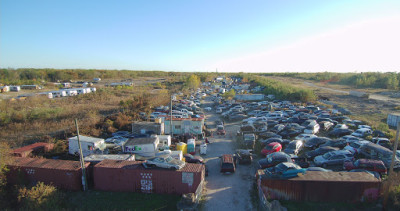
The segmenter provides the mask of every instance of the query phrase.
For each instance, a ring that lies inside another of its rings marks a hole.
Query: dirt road
[[[238,123],[225,123],[225,129],[228,134],[224,137],[216,137],[210,138],[211,144],[208,145],[207,153],[204,157],[209,170],[209,175],[206,179],[207,182],[206,187],[205,203],[201,207],[202,210],[220,210],[218,211],[227,210],[256,210],[253,206],[250,195],[252,188],[255,170],[249,165],[238,165],[235,174],[225,175],[220,173],[220,160],[219,156],[223,154],[234,154],[235,148],[236,132],[238,128]],[[211,111],[206,114],[206,123],[220,119],[219,115]],[[202,102],[211,105],[211,101]]]

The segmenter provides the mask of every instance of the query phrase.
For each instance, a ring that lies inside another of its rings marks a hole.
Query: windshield
[[[275,172],[282,172],[286,170],[287,169],[286,165],[280,164],[275,167]]]
[[[329,153],[327,153],[322,156],[322,157],[326,159],[330,158],[332,155]]]
[[[169,156],[170,157],[168,157],[164,160],[169,163],[171,161],[172,161],[173,158]]]
[[[272,150],[274,146],[272,145],[268,145],[264,148],[267,150]]]

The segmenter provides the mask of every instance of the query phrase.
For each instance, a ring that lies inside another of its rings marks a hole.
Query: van
[[[221,156],[221,168],[220,172],[223,173],[234,173],[236,168],[235,160],[233,156],[234,155],[229,154],[225,154]]]
[[[365,137],[369,135],[372,135],[372,130],[368,128],[360,128],[362,129],[357,129],[356,131],[351,134],[352,135],[358,137]]]
[[[377,144],[375,144],[371,142],[363,145],[360,147],[360,154],[366,157],[367,158],[381,160],[385,163],[386,167],[389,168],[391,163],[392,155],[393,154],[392,151],[384,147]],[[398,157],[396,155],[395,158],[394,168],[399,168],[400,166],[400,161]]]

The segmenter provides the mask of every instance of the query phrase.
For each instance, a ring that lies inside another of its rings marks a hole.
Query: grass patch
[[[67,192],[66,194],[65,201],[68,201],[66,209],[75,210],[177,210],[176,206],[181,197],[178,195],[154,194],[135,193],[125,192],[113,192],[91,191],[86,192]]]

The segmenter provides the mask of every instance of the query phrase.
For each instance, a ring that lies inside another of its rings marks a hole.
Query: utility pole
[[[172,99],[173,95],[171,92],[170,105],[170,130],[171,140],[173,137],[173,130],[172,121],[173,123],[172,118],[173,120],[172,111],[172,105],[173,107],[172,103]]]
[[[384,209],[387,205],[387,202],[390,190],[392,185],[393,175],[394,162],[395,162],[396,151],[398,146],[399,137],[400,127],[400,122],[397,123],[397,128],[395,141],[393,149],[392,159],[391,160],[389,172],[387,182],[387,187],[384,193],[384,199],[383,203]]]
[[[390,178],[393,172],[394,164],[395,157],[396,155],[396,151],[398,146],[399,137],[400,127],[400,122],[398,122],[397,125],[397,129],[395,141],[393,149],[392,160],[391,158],[391,163],[389,171],[389,176]]]
[[[79,149],[80,158],[80,162],[82,171],[82,180],[83,190],[86,191],[88,189],[86,175],[85,166],[83,156],[81,144],[80,140],[79,129],[77,119],[75,119],[75,123],[77,131],[77,137]]]

